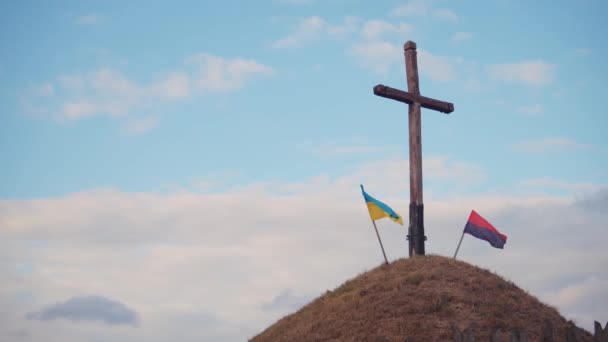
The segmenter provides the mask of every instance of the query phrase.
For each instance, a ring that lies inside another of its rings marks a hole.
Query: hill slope
[[[544,318],[553,323],[556,341],[565,341],[565,329],[573,324],[562,317],[555,309],[544,304],[515,285],[490,272],[466,263],[439,256],[426,256],[400,260],[376,268],[348,281],[333,291],[329,291],[294,313],[283,318],[252,339],[251,342],[276,341],[383,341],[400,342],[411,336],[416,342],[435,341],[452,341],[452,325],[462,329],[470,326],[474,329],[477,341],[488,341],[493,328],[498,327],[504,332],[517,328],[526,329],[530,341],[539,341]],[[578,341],[592,341],[591,334],[581,329],[577,329]]]

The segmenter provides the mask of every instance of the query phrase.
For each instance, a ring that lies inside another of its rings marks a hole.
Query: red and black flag
[[[473,210],[472,211],[464,229],[464,233],[467,233],[473,236],[486,241],[490,243],[493,247],[503,249],[504,246],[507,240],[507,236],[499,232],[495,227]]]

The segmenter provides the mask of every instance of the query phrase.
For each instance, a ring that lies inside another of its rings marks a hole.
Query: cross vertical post
[[[409,223],[408,229],[409,247],[409,256],[425,254],[424,242],[426,238],[424,233],[423,210],[422,156],[421,147],[421,112],[420,103],[414,101],[409,107],[408,113],[409,129],[409,144],[410,190]],[[408,92],[414,95],[420,95],[417,59],[416,44],[411,41],[407,41],[404,46],[405,63]]]
[[[404,53],[408,92],[381,85],[376,85],[373,90],[375,95],[399,101],[408,104],[409,142],[410,188],[409,222],[408,231],[409,256],[424,255],[425,251],[424,215],[423,194],[421,138],[421,107],[438,111],[448,114],[454,110],[454,104],[420,96],[417,60],[416,43],[409,41],[404,44]]]

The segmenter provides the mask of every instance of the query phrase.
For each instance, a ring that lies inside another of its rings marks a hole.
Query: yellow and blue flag
[[[394,211],[387,205],[377,200],[365,192],[362,184],[361,188],[364,199],[368,208],[371,219],[375,220],[387,217],[403,226],[403,221],[401,216]]]

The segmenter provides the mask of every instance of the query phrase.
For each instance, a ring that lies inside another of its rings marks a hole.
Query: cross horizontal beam
[[[451,103],[438,100],[414,94],[380,84],[374,87],[373,90],[375,95],[391,99],[405,103],[409,105],[413,104],[415,102],[419,103],[421,107],[434,110],[448,114],[454,111],[454,105]]]

